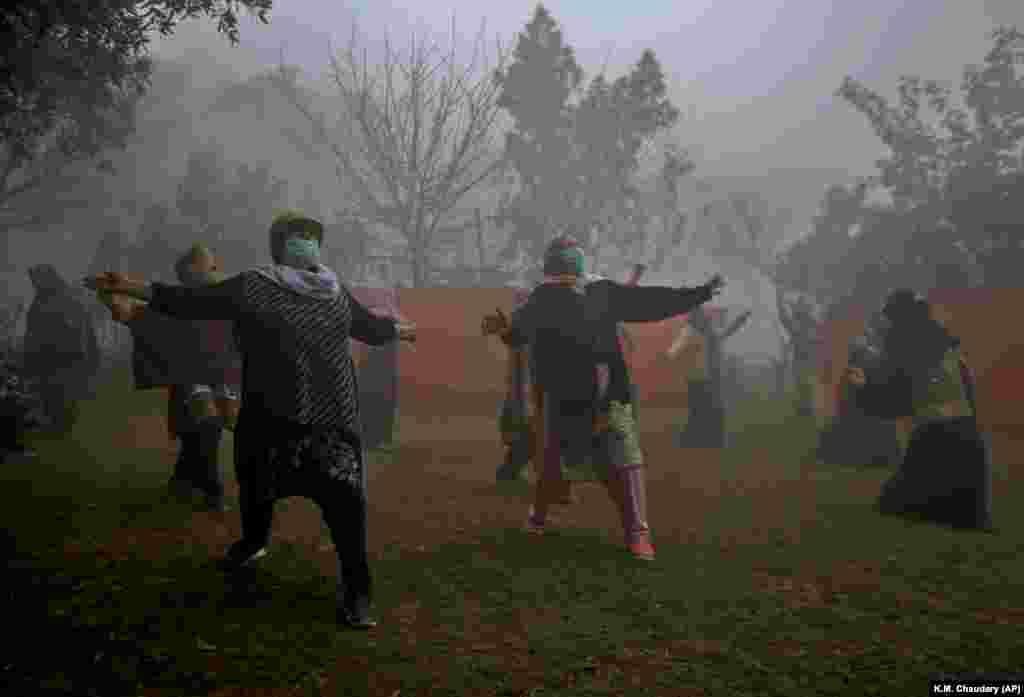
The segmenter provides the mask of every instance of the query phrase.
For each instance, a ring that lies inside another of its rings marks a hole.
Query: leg
[[[525,468],[530,462],[533,443],[532,439],[530,422],[526,415],[526,409],[521,400],[505,399],[503,403],[499,415],[499,427],[506,452],[504,462],[497,468],[496,477],[497,481],[507,481],[519,479],[523,474]]]
[[[504,462],[498,469],[496,475],[497,481],[510,481],[519,479],[530,462],[530,455],[531,445],[529,433],[522,433],[513,438],[506,448],[506,454]]]
[[[324,521],[330,531],[338,558],[339,572],[339,612],[342,620],[355,627],[367,628],[375,624],[368,614],[372,597],[372,580],[368,560],[366,506],[366,499],[360,487],[341,480],[326,479],[311,497],[321,508]]]
[[[224,488],[219,465],[219,453],[223,431],[221,424],[213,419],[201,424],[196,434],[197,456],[195,462],[195,486],[205,494],[207,506],[214,511],[222,511],[224,504]]]
[[[0,417],[0,451],[15,452],[21,447],[20,440],[20,419],[13,409],[9,411],[5,410]]]
[[[634,557],[644,560],[653,560],[655,555],[650,540],[647,512],[646,484],[643,457],[630,406],[615,402],[611,406],[609,417],[609,429],[602,437],[602,457],[608,465],[609,492],[621,511],[625,541]]]
[[[269,542],[273,519],[274,500],[263,496],[255,496],[252,487],[240,483],[240,507],[242,526],[242,539],[230,545],[221,566],[228,571],[237,571],[254,561],[266,555],[266,547]]]
[[[48,426],[51,431],[58,432],[63,429],[63,421],[64,417],[63,408],[63,391],[60,385],[51,382],[44,382],[40,387],[40,396],[44,414],[48,421]]]
[[[200,441],[196,432],[189,431],[179,434],[179,449],[172,475],[168,485],[172,495],[184,499],[191,496],[195,483],[196,461],[200,456]]]
[[[532,532],[541,532],[545,523],[548,510],[551,504],[568,497],[567,487],[562,475],[561,425],[558,412],[559,406],[545,393],[537,400],[536,417],[534,421],[534,451],[537,455],[534,459],[537,476],[534,501],[528,521],[528,530]]]

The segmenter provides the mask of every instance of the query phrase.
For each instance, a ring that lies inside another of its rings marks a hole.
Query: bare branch
[[[456,54],[457,35],[453,18],[450,44],[443,48],[422,36],[412,36],[405,52],[400,52],[385,35],[381,60],[371,63],[367,45],[361,42],[354,27],[348,46],[330,57],[331,76],[342,105],[339,121],[350,130],[349,137],[337,142],[329,139],[321,116],[314,114],[296,90],[290,87],[288,97],[337,159],[336,170],[340,179],[352,178],[364,205],[373,209],[373,218],[386,219],[405,237],[413,254],[422,256],[425,265],[437,227],[467,193],[491,176],[502,164],[501,150],[493,144],[500,111],[496,101],[500,90],[493,79],[494,69],[484,58],[483,26],[468,62],[460,63]],[[499,42],[495,52],[498,67],[504,66],[505,52]]]

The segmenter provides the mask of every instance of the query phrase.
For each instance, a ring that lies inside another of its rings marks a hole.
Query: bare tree
[[[314,110],[309,92],[298,87],[296,70],[283,67],[270,79],[311,125],[314,145],[328,148],[335,160],[338,178],[353,190],[360,215],[369,222],[385,224],[395,229],[405,240],[416,287],[427,283],[437,228],[466,194],[485,181],[501,164],[501,150],[495,139],[500,111],[497,101],[499,87],[493,75],[505,65],[505,51],[498,44],[493,62],[487,60],[481,29],[468,62],[460,63],[456,55],[457,35],[453,24],[448,48],[415,35],[410,39],[408,52],[397,51],[385,37],[383,59],[374,65],[354,29],[348,46],[331,60],[331,77],[341,100],[341,113],[334,128],[328,126],[323,115]]]

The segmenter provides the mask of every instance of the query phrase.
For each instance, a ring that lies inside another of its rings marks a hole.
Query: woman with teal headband
[[[370,614],[371,582],[366,543],[366,466],[361,434],[356,376],[349,349],[349,337],[371,345],[415,338],[415,328],[369,313],[321,260],[322,224],[295,211],[286,211],[274,218],[269,232],[270,252],[274,263],[253,269],[218,283],[195,288],[137,281],[110,272],[85,281],[93,289],[145,299],[155,311],[184,319],[233,319],[237,342],[243,358],[242,405],[235,432],[235,465],[240,491],[243,537],[228,550],[223,567],[232,572],[266,555],[275,503],[280,498],[298,495],[317,501],[333,537],[339,563],[338,620],[349,627],[366,628],[376,625]]]
[[[484,318],[485,333],[497,333],[511,349],[528,348],[529,353],[538,478],[534,501],[528,516],[527,530],[532,533],[544,533],[548,509],[567,495],[561,465],[574,465],[589,460],[619,511],[627,549],[635,559],[651,561],[655,556],[646,515],[646,492],[643,457],[633,412],[629,373],[619,342],[618,323],[656,321],[687,312],[712,298],[723,285],[720,277],[696,288],[633,286],[585,276],[583,251],[573,239],[560,236],[550,244],[544,256],[544,280],[508,320],[501,313]]]

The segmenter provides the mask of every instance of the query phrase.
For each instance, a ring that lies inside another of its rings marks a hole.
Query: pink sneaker
[[[537,535],[543,535],[545,531],[545,525],[536,523],[532,519],[528,519],[526,523],[525,530],[528,534]]]
[[[525,530],[528,534],[539,535],[543,534],[545,531],[545,523],[537,520],[532,507],[531,508],[525,526]]]
[[[645,532],[640,534],[626,545],[631,555],[636,559],[644,561],[655,561],[655,551],[653,546],[650,541],[649,533]]]

